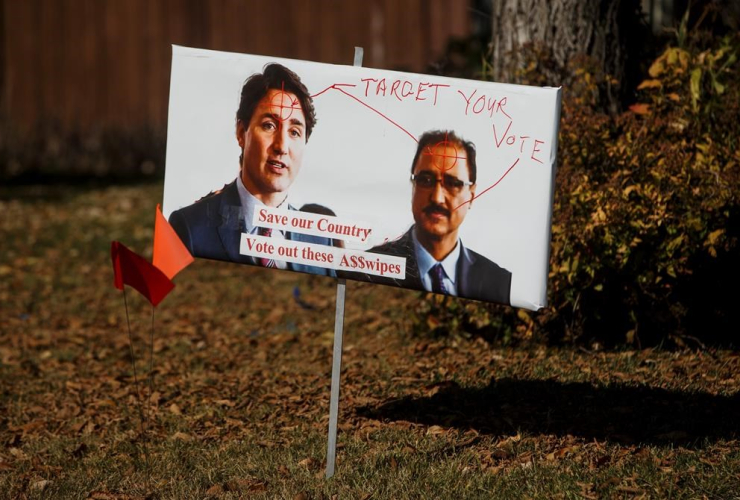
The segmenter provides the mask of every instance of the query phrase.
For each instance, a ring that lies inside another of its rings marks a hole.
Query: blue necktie
[[[443,279],[445,275],[442,265],[438,263],[430,269],[429,273],[431,278],[432,288],[432,292],[438,293],[447,294],[448,292],[444,284]]]

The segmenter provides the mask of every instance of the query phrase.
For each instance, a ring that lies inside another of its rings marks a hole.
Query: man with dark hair
[[[400,239],[370,249],[374,252],[406,257],[406,277],[402,280],[388,278],[368,277],[373,282],[395,285],[491,302],[510,304],[511,273],[488,259],[464,246],[458,235],[459,228],[471,207],[475,198],[477,172],[475,147],[473,143],[460,138],[452,131],[431,131],[421,135],[411,168],[412,196],[412,211],[415,223]]]
[[[253,223],[253,214],[261,207],[285,207],[290,210],[297,210],[287,203],[289,189],[300,171],[304,149],[317,121],[312,99],[307,89],[296,74],[280,64],[272,63],[265,66],[263,72],[251,75],[242,86],[240,104],[236,114],[236,138],[241,150],[239,160],[240,172],[238,177],[219,191],[209,194],[195,203],[171,213],[169,221],[193,256],[288,269],[316,274],[335,275],[332,270],[310,266],[257,258],[239,254],[241,233],[255,234],[303,242],[331,245],[333,240],[327,238],[256,227]]]

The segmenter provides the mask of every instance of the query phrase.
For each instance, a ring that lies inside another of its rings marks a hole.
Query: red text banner
[[[247,256],[329,269],[397,279],[405,279],[406,263],[405,258],[317,244],[273,238],[264,236],[243,233],[240,242],[240,253]]]
[[[285,209],[275,208],[264,206],[254,211],[252,223],[255,226],[325,237],[331,239],[355,242],[366,244],[374,242],[372,238],[373,230],[369,224],[339,217]]]

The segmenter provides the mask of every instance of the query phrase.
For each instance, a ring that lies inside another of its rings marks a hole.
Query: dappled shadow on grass
[[[595,386],[588,383],[564,383],[552,380],[526,380],[506,378],[498,380],[493,379],[487,387],[464,388],[453,382],[445,382],[438,392],[428,397],[407,397],[357,409],[358,414],[368,418],[391,421],[401,420],[428,425],[437,425],[465,430],[472,429],[484,434],[507,435],[520,431],[536,435],[540,434],[569,435],[627,444],[638,443],[666,446],[679,445],[690,447],[702,446],[707,440],[732,439],[740,435],[740,421],[736,418],[740,413],[740,395],[720,396],[702,392],[692,393],[644,386],[640,387],[623,385]]]

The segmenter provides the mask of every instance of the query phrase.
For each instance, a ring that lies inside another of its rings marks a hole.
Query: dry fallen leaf
[[[222,485],[216,484],[212,486],[206,491],[206,496],[212,496],[214,497],[222,495],[224,492]]]
[[[30,484],[30,489],[36,492],[43,492],[51,483],[51,481],[47,480],[39,480]]]
[[[646,115],[650,114],[650,105],[648,104],[642,103],[638,103],[630,106],[629,107],[630,111],[631,111],[636,114],[641,115]]]
[[[88,500],[121,500],[121,497],[118,495],[103,491],[93,491],[88,495]]]
[[[432,425],[427,431],[427,435],[437,435],[444,434],[448,431],[438,425]]]
[[[305,459],[298,462],[298,465],[307,469],[311,469],[317,466],[319,462],[314,459],[309,457]]]
[[[192,436],[186,433],[180,432],[178,431],[170,438],[174,440],[179,440],[187,442],[194,440]]]

